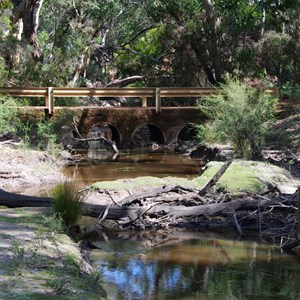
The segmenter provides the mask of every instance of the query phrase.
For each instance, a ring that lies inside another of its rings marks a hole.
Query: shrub
[[[60,111],[55,114],[51,120],[46,120],[42,122],[37,125],[37,137],[39,141],[38,145],[40,149],[47,150],[50,154],[54,154],[62,149],[60,143],[63,139],[66,134],[70,132],[74,114],[73,112],[65,111]]]
[[[18,123],[18,111],[16,107],[17,105],[16,101],[11,98],[7,97],[0,97],[0,137],[7,134],[11,134],[16,132],[16,130]]]
[[[64,183],[57,185],[54,189],[52,193],[53,201],[53,206],[55,215],[63,220],[65,225],[68,229],[78,221],[83,211],[83,204],[81,195],[78,193],[71,182],[64,182]]]
[[[225,84],[221,85],[222,93],[209,96],[202,103],[201,107],[207,115],[210,121],[206,126],[200,125],[197,127],[203,129],[201,130],[205,140],[216,141],[227,141],[231,142],[238,155],[244,158],[259,156],[265,144],[266,138],[274,119],[276,99],[264,92],[248,86],[238,80],[228,77]]]
[[[51,126],[51,121],[47,120],[46,121],[39,123],[38,122],[37,129],[38,145],[40,149],[49,151],[51,154],[56,147],[57,147],[58,143],[58,138],[56,134],[54,132],[52,124]]]

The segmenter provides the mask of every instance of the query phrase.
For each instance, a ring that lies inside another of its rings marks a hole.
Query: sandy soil
[[[0,188],[10,192],[22,193],[30,195],[36,194],[38,190],[42,193],[49,190],[48,186],[54,185],[67,179],[65,177],[60,171],[59,167],[57,167],[54,161],[44,152],[25,149],[13,149],[9,146],[5,145],[0,145]]]

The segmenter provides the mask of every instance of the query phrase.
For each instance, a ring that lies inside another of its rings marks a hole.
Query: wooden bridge
[[[41,107],[47,110],[50,115],[54,113],[55,105],[55,97],[128,97],[141,98],[142,102],[141,107],[147,107],[147,98],[155,98],[155,103],[156,113],[160,113],[161,109],[161,98],[163,97],[167,98],[180,97],[199,97],[219,92],[219,90],[214,88],[141,88],[72,88],[50,87],[43,88],[0,88],[0,94],[7,95],[14,97],[45,97],[45,105]]]

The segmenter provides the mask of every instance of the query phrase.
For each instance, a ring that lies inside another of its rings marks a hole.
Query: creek
[[[172,152],[130,152],[132,151],[121,152],[116,158],[110,153],[92,149],[88,152],[81,152],[82,158],[75,166],[69,166],[64,168],[63,172],[67,177],[71,178],[78,184],[90,185],[98,181],[111,181],[119,179],[135,178],[143,176],[153,176],[161,178],[171,176],[185,178],[192,178],[198,176],[201,171],[202,162],[196,159],[191,159],[189,156],[177,155]]]
[[[110,240],[95,242],[102,250],[93,250],[91,255],[95,266],[102,273],[104,285],[110,299],[125,299],[129,300],[146,299],[156,300],[161,299],[187,299],[191,300],[202,299],[300,299],[300,268],[299,259],[282,253],[275,247],[253,241],[238,241],[219,238],[203,239],[203,234],[199,233],[198,239],[193,239],[182,242],[152,248],[146,247],[141,242],[124,240]]]
[[[162,232],[106,232],[100,231],[98,236],[92,238],[92,242],[98,249],[90,251],[93,264],[102,274],[103,285],[108,295],[108,299],[144,300],[175,299],[181,300],[212,299],[300,299],[300,263],[299,256],[289,255],[280,251],[278,247],[260,241],[255,237],[247,237],[247,240],[239,240],[235,233],[228,233],[224,235],[183,230],[170,229]],[[97,181],[122,179],[143,176],[153,176],[160,177],[171,176],[193,178],[201,172],[201,162],[171,153],[122,153],[116,158],[107,157],[103,160],[100,151],[97,155],[91,154],[82,159],[80,164],[65,169],[64,173],[75,180],[79,184],[89,185]]]

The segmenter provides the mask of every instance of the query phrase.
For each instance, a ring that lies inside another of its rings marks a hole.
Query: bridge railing
[[[215,88],[164,88],[166,87],[158,88],[147,87],[145,88],[79,88],[45,87],[43,88],[0,88],[0,94],[7,95],[14,97],[45,97],[45,106],[40,106],[47,110],[49,114],[53,114],[55,106],[54,98],[57,97],[137,97],[142,99],[142,107],[147,107],[147,98],[155,98],[156,113],[161,113],[161,97],[199,97],[220,92],[220,90]],[[266,91],[272,94],[276,94],[276,89],[268,89]],[[83,106],[82,108],[89,107],[87,106]]]

